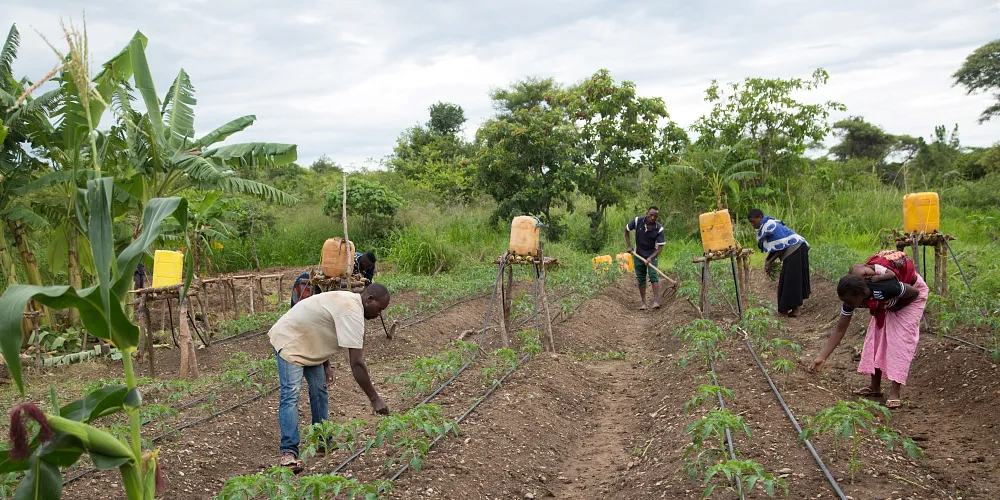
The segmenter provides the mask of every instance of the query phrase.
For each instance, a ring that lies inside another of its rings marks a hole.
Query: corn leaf
[[[59,411],[60,416],[72,420],[85,423],[89,423],[101,417],[117,412],[123,408],[125,396],[128,390],[125,386],[109,386],[90,393],[84,398],[72,402],[62,407]]]
[[[37,453],[30,458],[30,466],[15,493],[14,500],[42,500],[60,498],[62,487],[62,477],[58,467],[45,461]]]

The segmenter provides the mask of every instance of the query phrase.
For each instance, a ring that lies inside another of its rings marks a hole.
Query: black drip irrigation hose
[[[750,343],[749,338],[745,338],[744,341],[755,362],[762,372],[783,410],[799,435],[801,435],[802,430],[798,422],[784,400],[776,386]],[[840,488],[838,483],[824,463],[809,440],[804,438],[802,441],[820,468],[833,490],[841,500],[845,500],[847,498]],[[740,327],[740,331],[747,337],[748,333]]]
[[[497,280],[495,280],[491,296],[490,302],[480,334],[478,344],[481,348],[486,332],[488,329],[498,290],[502,287],[502,278],[507,265],[506,261],[503,261],[499,267]],[[449,385],[461,375],[477,358],[481,349],[477,348],[470,360],[466,363],[450,378],[429,395],[422,400],[420,405],[427,403],[438,395]],[[366,451],[362,449],[354,453],[332,471],[333,474],[337,474]],[[501,303],[500,308],[504,307]]]
[[[475,402],[457,419],[455,420],[455,424],[459,424],[463,421],[489,396],[512,374],[523,364],[528,360],[531,354],[525,354],[516,365],[498,380]],[[398,471],[394,474],[390,480],[392,482],[396,481],[405,471],[409,469],[409,464],[407,463]],[[430,443],[429,448],[433,448],[436,444],[444,438],[444,434],[440,434]]]
[[[726,438],[729,452],[731,459],[735,461],[736,459],[732,436],[730,428],[727,426],[725,430]],[[715,369],[714,362],[710,359],[710,366],[713,382],[717,387],[719,384],[717,374]],[[721,392],[717,393],[719,405],[721,410],[725,411],[726,407]],[[745,499],[741,481],[737,481],[737,485],[738,493],[741,499]]]

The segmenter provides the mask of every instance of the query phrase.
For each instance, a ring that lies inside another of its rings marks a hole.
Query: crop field
[[[404,129],[379,164],[344,166],[324,155],[301,165],[296,138],[235,143],[258,119],[249,114],[195,128],[195,78],[181,68],[162,81],[162,45],[138,31],[93,55],[86,26],[65,22],[58,37],[43,38],[56,66],[47,74],[18,74],[22,31],[12,25],[0,53],[0,403],[0,498],[29,499],[600,499],[710,498],[1000,499],[1000,146],[963,146],[955,129],[941,125],[926,137],[891,133],[815,93],[834,77],[819,67],[809,76],[705,83],[706,114],[684,127],[670,119],[665,98],[643,96],[635,84],[601,68],[572,84],[531,76],[489,91],[490,114],[466,134],[465,109],[447,101],[429,105],[427,122]],[[364,325],[363,349],[343,348],[327,362],[328,418],[313,421],[316,388],[307,383],[298,399],[299,451],[282,457],[279,406],[288,407],[288,362],[274,351],[272,325],[303,310],[298,295],[315,289],[340,300],[360,298],[364,313],[329,313]],[[928,285],[902,395],[863,394],[859,361],[898,348],[899,337],[868,329],[922,298],[905,270],[921,275]],[[955,83],[973,92],[1000,87],[975,75],[1000,75],[1000,40],[956,61]],[[778,310],[792,282],[785,279],[800,248],[808,249],[803,275],[812,285],[802,306]],[[857,316],[830,357],[823,352],[859,296]],[[790,246],[769,247],[768,219],[790,231]],[[633,273],[642,264],[661,281],[649,287]],[[887,259],[885,249],[903,250],[913,262]],[[890,273],[891,296],[874,285]]]

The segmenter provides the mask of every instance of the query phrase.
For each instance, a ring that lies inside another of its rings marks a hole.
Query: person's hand
[[[772,274],[773,268],[773,261],[769,260],[767,260],[764,265],[764,269],[765,271],[768,275]]]
[[[813,361],[810,367],[810,371],[815,372],[821,370],[824,366],[827,360],[824,356],[820,355]]]
[[[631,254],[634,253],[634,250],[632,246],[628,246],[627,249],[627,253]]]
[[[384,401],[380,396],[376,396],[372,401],[372,405],[374,410],[377,414],[384,415],[389,415],[389,409],[387,405]]]
[[[334,372],[331,366],[328,365],[324,367],[325,374],[324,388],[328,387],[334,380]]]

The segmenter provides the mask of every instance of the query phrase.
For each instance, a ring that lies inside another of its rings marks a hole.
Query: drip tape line
[[[764,375],[769,385],[788,418],[799,435],[802,433],[802,429],[790,409],[785,402],[776,386],[752,346],[748,338],[745,338],[745,343],[754,360]],[[803,442],[823,473],[833,490],[841,500],[845,500],[847,498],[840,488],[838,483],[832,475],[809,440],[803,438]],[[738,328],[746,335],[749,335],[744,329]]]
[[[945,334],[940,334],[941,337],[947,338],[953,341],[961,343],[971,347],[974,347],[986,352],[990,351],[985,347],[965,340],[960,338]]]
[[[513,373],[528,360],[531,354],[527,354],[521,358],[517,364],[502,377],[498,380],[475,402],[455,421],[455,425],[459,424],[463,421],[483,402]],[[389,480],[392,482],[396,481],[405,471],[409,469],[409,464],[407,463]],[[439,435],[430,443],[429,448],[433,448],[436,444],[444,438],[444,435]]]
[[[736,461],[736,458],[731,431],[727,425],[725,430],[729,453],[732,460]],[[719,385],[717,373],[713,361],[709,359],[710,363],[710,367],[714,384],[717,386]],[[726,407],[721,392],[717,393],[719,405],[721,410],[725,411]],[[738,493],[741,499],[741,500],[745,498],[741,481],[737,481],[737,485]]]
[[[175,407],[173,409],[179,412],[185,410],[194,406],[201,401],[207,399],[218,390],[237,384],[234,382],[229,382],[221,384],[202,396],[196,399]],[[64,486],[98,470],[95,468],[91,467],[68,479],[63,482]],[[187,424],[155,438],[157,440],[165,436],[206,420],[215,416],[221,415],[222,412],[218,412],[210,417],[200,419],[189,425]],[[140,426],[143,427],[157,420],[155,419],[148,419],[141,422]],[[254,376],[263,369],[257,369],[246,374],[248,378]],[[231,407],[226,411],[234,409],[247,402],[244,402]]]

